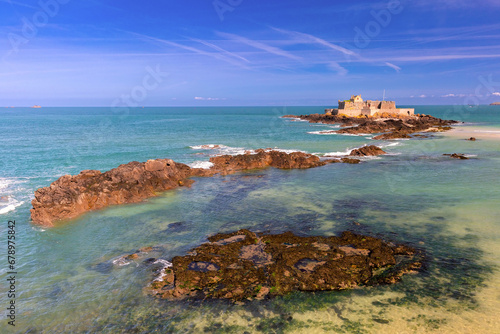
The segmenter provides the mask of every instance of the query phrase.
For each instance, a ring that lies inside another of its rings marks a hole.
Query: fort
[[[325,109],[325,114],[334,115],[345,115],[351,117],[365,116],[370,117],[382,116],[383,114],[403,116],[414,116],[414,108],[396,108],[396,105],[394,101],[381,101],[377,100],[373,101],[371,100],[363,101],[360,95],[353,95],[350,100],[338,101],[338,109]]]

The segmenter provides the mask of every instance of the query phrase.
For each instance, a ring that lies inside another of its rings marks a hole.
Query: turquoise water
[[[500,107],[422,106],[415,112],[464,121],[461,128],[485,135],[473,143],[453,134],[438,134],[434,139],[375,141],[366,136],[318,135],[317,131],[334,129],[332,125],[312,124],[279,118],[284,115],[322,112],[322,107],[265,108],[133,108],[126,114],[115,114],[108,108],[17,108],[0,110],[0,178],[2,253],[6,253],[7,220],[16,220],[18,287],[16,328],[7,328],[5,307],[8,303],[6,284],[0,285],[1,327],[20,333],[168,332],[177,333],[209,332],[214,333],[363,333],[372,332],[395,333],[449,332],[464,333],[495,333],[500,324],[497,316],[500,312],[500,191],[500,141],[493,136],[500,134]],[[323,293],[297,293],[272,300],[235,305],[220,301],[174,302],[155,300],[143,291],[155,274],[149,266],[133,262],[125,266],[112,265],[112,260],[146,246],[159,246],[156,256],[169,259],[199,245],[210,234],[241,229],[277,232],[290,230],[303,235],[331,235],[347,229],[397,242],[405,242],[426,251],[427,259],[424,271],[417,275],[409,275],[396,285]],[[130,161],[165,157],[189,164],[207,160],[211,154],[229,153],[234,154],[250,149],[271,147],[326,155],[342,153],[365,144],[382,145],[389,155],[368,159],[359,165],[335,164],[308,170],[264,170],[223,177],[197,178],[192,187],[174,190],[140,204],[118,206],[85,215],[78,219],[52,229],[44,229],[31,225],[29,217],[30,202],[36,189],[49,184],[64,174],[75,174],[84,169],[107,170]],[[442,153],[467,153],[472,159],[462,161],[446,158]],[[5,282],[7,274],[6,260],[2,260],[0,279]],[[224,145],[222,149],[201,149],[198,145]]]

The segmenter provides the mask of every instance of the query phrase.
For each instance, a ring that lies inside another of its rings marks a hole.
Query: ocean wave
[[[280,117],[283,119],[289,120],[295,122],[308,122],[308,120],[301,119],[296,117]]]
[[[213,152],[215,152],[215,154],[208,154],[212,156],[225,155],[239,155],[247,153],[250,151],[246,149],[241,147],[232,147],[224,145],[218,144],[205,144],[203,145],[199,145],[191,146],[189,147],[195,150],[209,150]]]
[[[307,132],[308,134],[325,135],[338,135],[338,133],[333,130],[323,130],[319,131],[315,131]]]
[[[196,161],[187,165],[191,167],[192,168],[198,168],[205,169],[209,169],[214,165],[212,162],[206,161]]]
[[[13,211],[19,206],[25,203],[23,202],[25,201],[18,201],[14,199],[13,201],[9,201],[5,206],[2,206],[0,201],[0,215],[5,214],[9,212]]]
[[[208,156],[231,155],[256,154],[256,150],[252,149],[248,149],[240,147],[232,147],[224,145],[214,144],[208,144],[204,145],[189,146],[193,149],[198,150],[210,150],[212,153]],[[276,147],[272,148],[268,148],[264,149],[266,152],[271,151],[277,151],[287,153],[289,154],[294,152],[298,152],[307,153],[307,152],[301,150],[293,149],[283,149]],[[188,165],[194,168],[209,168],[213,165],[209,162],[197,161]],[[204,165],[206,167],[200,167]]]
[[[376,146],[379,146],[381,148],[390,147],[397,146],[401,144],[400,142],[392,142],[394,143],[382,144]]]
[[[229,147],[225,145],[215,144],[203,144],[205,145],[200,145],[188,146],[191,148],[196,150],[200,150],[217,149],[227,148]]]
[[[330,152],[328,153],[323,154],[324,157],[331,157],[346,156],[350,155],[351,151],[357,148],[352,148],[354,149],[348,149],[345,151]]]
[[[25,203],[25,200],[29,200],[29,196],[26,195],[27,191],[18,185],[28,182],[26,180],[22,180],[18,178],[0,178],[0,215],[2,215],[14,211],[18,207]]]

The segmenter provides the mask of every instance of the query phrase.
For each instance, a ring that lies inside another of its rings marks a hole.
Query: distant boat
[[[39,105],[36,105],[32,106],[32,108],[41,108],[41,106]]]

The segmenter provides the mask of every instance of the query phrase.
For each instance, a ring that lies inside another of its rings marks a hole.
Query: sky
[[[67,0],[0,0],[0,106],[208,106],[279,106],[310,105],[333,106],[354,94],[360,94],[366,99],[396,100],[398,105],[431,104],[487,104],[500,99],[500,0],[389,0],[385,1],[277,0],[190,0],[176,1],[154,0],[141,1]]]

